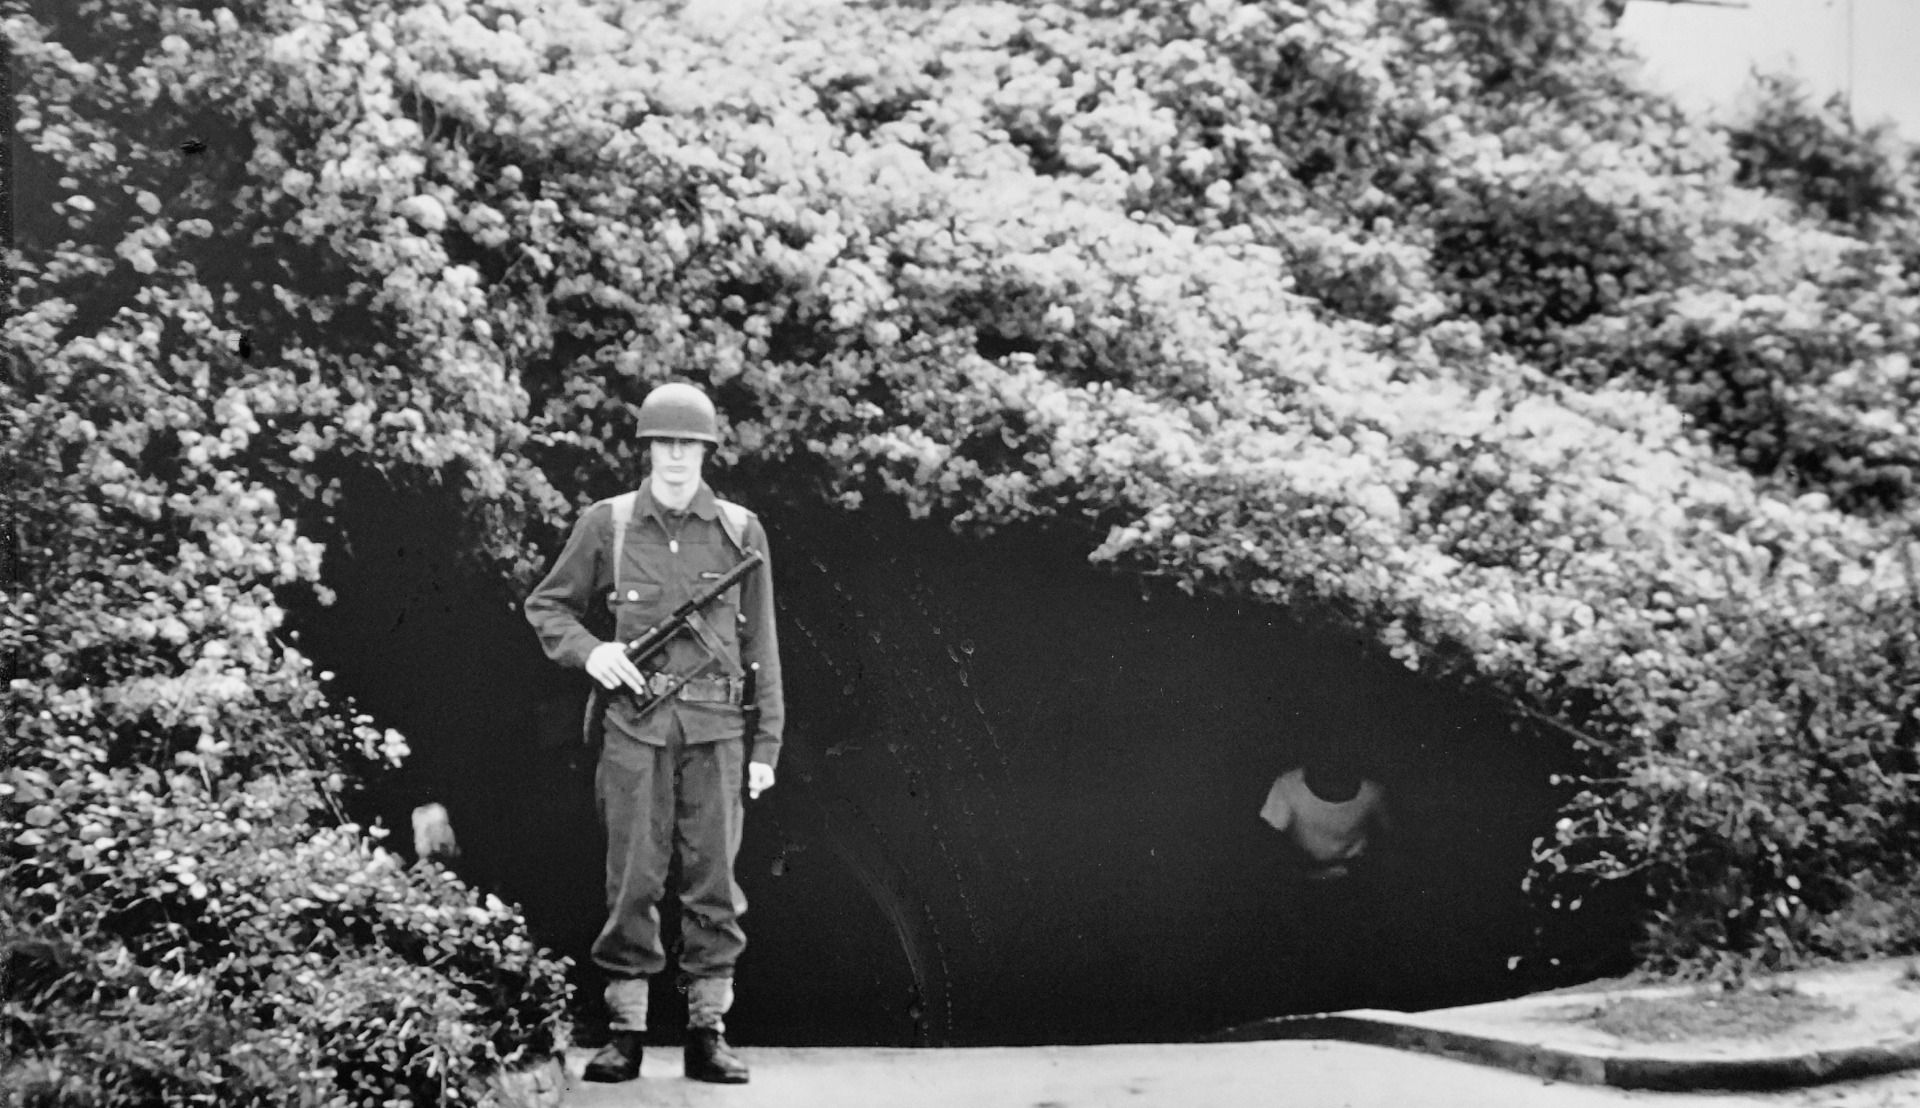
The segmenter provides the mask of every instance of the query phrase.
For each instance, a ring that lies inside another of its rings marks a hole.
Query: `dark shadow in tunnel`
[[[1623,913],[1592,910],[1571,928],[1560,969],[1516,975],[1507,959],[1528,951],[1540,915],[1518,890],[1531,839],[1552,825],[1556,796],[1546,777],[1569,763],[1564,741],[1512,730],[1495,706],[1418,680],[1339,632],[1306,628],[1275,607],[1199,600],[1088,568],[1084,539],[1026,529],[979,541],[881,511],[762,507],[772,538],[790,718],[779,786],[751,806],[739,871],[751,905],[732,1028],[740,1042],[778,1044],[962,1045],[1183,1039],[1263,1016],[1371,1005],[1417,1008],[1487,999],[1618,968],[1626,951]],[[581,962],[600,920],[599,835],[586,782],[563,773],[543,742],[567,741],[577,718],[578,679],[547,664],[506,590],[460,566],[458,512],[436,503],[395,504],[361,490],[342,516],[355,545],[330,554],[326,572],[339,604],[295,612],[304,645],[364,710],[407,733],[417,749],[415,770],[377,790],[374,805],[398,828],[411,804],[428,795],[449,801],[465,848],[462,875],[524,905],[541,941]],[[1258,812],[1268,787],[1311,736],[1363,743],[1392,800],[1397,829],[1369,886],[1306,883]],[[656,989],[656,1031],[677,1036],[671,985]]]
[[[391,846],[407,853],[410,809],[426,801],[445,803],[451,813],[463,853],[456,867],[467,880],[526,907],[543,941],[562,954],[583,956],[598,923],[600,832],[593,818],[590,783],[565,769],[552,748],[577,736],[585,686],[546,663],[508,588],[478,572],[459,552],[468,526],[451,494],[395,493],[374,477],[346,486],[336,522],[344,538],[329,544],[322,579],[339,597],[330,607],[301,601],[289,605],[289,621],[299,647],[335,676],[329,688],[407,738],[414,752],[402,770],[376,776],[354,814],[392,829]]]
[[[952,1041],[953,977],[938,915],[888,843],[890,835],[854,802],[831,794],[818,773],[803,767],[813,759],[798,753],[785,764],[782,804],[752,814],[749,846],[742,850],[741,880],[750,890],[798,888],[804,896],[750,894],[751,952],[742,968],[740,999],[733,1023],[752,1032],[755,1041],[815,1045],[929,1046]]]
[[[1083,540],[1026,529],[982,541],[873,511],[851,524],[843,515],[769,511],[781,575],[782,630],[793,716],[792,758],[820,790],[857,803],[907,884],[888,886],[932,919],[947,982],[948,1011],[928,1027],[935,1041],[967,1044],[1181,1038],[1261,1016],[1369,1005],[1417,1008],[1488,999],[1625,965],[1625,915],[1596,910],[1560,937],[1570,963],[1515,973],[1509,959],[1533,952],[1538,912],[1519,889],[1533,838],[1551,826],[1558,797],[1547,778],[1572,766],[1563,740],[1513,728],[1498,706],[1419,679],[1340,630],[1309,628],[1275,607],[1199,600],[1089,569]],[[1320,738],[1362,745],[1396,805],[1399,828],[1368,880],[1327,885],[1306,881],[1258,813],[1271,779]],[[827,941],[832,911],[814,904],[785,923],[808,934],[796,947]],[[785,879],[766,882],[756,912],[809,896]]]

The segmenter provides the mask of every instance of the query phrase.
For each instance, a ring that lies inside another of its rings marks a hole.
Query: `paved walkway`
[[[1662,1042],[1631,1042],[1599,1030],[1589,1017],[1599,1006],[1626,998],[1711,1001],[1682,987],[1570,990],[1493,1003],[1411,1014],[1366,1010],[1264,1021],[1230,1030],[1214,1042],[1030,1048],[904,1049],[743,1048],[756,1076],[747,1086],[706,1086],[682,1078],[677,1048],[650,1048],[638,1082],[594,1086],[577,1080],[591,1050],[572,1051],[564,1103],[572,1108],[640,1108],[644,1106],[779,1108],[1092,1108],[1109,1105],[1155,1108],[1191,1105],[1459,1105],[1465,1108],[1711,1104],[1714,1108],[1920,1105],[1920,984],[1907,980],[1907,962],[1871,963],[1784,975],[1802,995],[1825,1002],[1822,1015],[1772,1035],[1696,1035]]]

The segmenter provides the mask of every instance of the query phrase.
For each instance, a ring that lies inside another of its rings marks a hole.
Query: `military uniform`
[[[606,877],[607,921],[592,946],[593,961],[607,973],[614,1031],[644,1030],[647,979],[666,968],[658,907],[677,845],[682,874],[682,973],[689,985],[690,1026],[718,1030],[730,999],[733,970],[746,941],[739,921],[747,902],[733,875],[743,824],[743,776],[747,760],[777,764],[784,714],[769,562],[703,610],[700,634],[682,633],[649,665],[659,671],[648,679],[657,693],[670,678],[691,678],[676,694],[643,714],[638,698],[624,690],[610,694],[596,779],[596,798],[608,833]],[[549,658],[564,666],[582,668],[608,629],[621,642],[631,642],[735,566],[747,548],[768,554],[766,534],[757,517],[719,501],[703,482],[683,513],[667,510],[644,484],[635,494],[615,574],[612,501],[599,501],[582,514],[556,564],[525,601],[525,612]],[[757,663],[758,726],[749,746],[743,735],[742,674]]]

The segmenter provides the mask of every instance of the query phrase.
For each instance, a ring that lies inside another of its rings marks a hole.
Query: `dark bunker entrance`
[[[1066,542],[1029,530],[973,540],[885,513],[761,507],[773,547],[789,719],[778,786],[751,804],[739,872],[751,906],[731,1028],[737,1041],[770,1045],[989,1045],[1189,1039],[1265,1017],[1368,1006],[1416,1009],[1484,1000],[1619,969],[1627,946],[1618,912],[1561,922],[1560,963],[1530,959],[1541,914],[1519,889],[1532,839],[1552,826],[1556,797],[1548,775],[1571,767],[1566,740],[1514,731],[1496,707],[1422,681],[1343,634],[1305,629],[1276,606],[1200,600],[1091,568]],[[372,809],[403,839],[411,805],[429,797],[448,803],[463,850],[455,869],[524,908],[541,942],[575,960],[583,998],[599,992],[585,953],[601,918],[600,843],[587,778],[567,773],[552,746],[575,736],[585,679],[548,664],[505,587],[462,569],[449,538],[462,530],[452,507],[350,497],[340,523],[353,540],[330,552],[326,576],[339,601],[294,613],[301,644],[359,708],[407,734],[416,752],[407,771],[373,790]],[[1271,783],[1316,735],[1355,744],[1387,793],[1393,825],[1366,880],[1310,882],[1259,811]],[[664,980],[655,989],[655,1030],[677,1034],[679,996]]]

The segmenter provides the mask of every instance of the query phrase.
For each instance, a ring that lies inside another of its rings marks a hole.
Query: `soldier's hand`
[[[446,809],[439,803],[428,803],[415,808],[411,816],[415,853],[418,858],[425,859],[438,857],[450,859],[459,857],[459,848]]]
[[[611,690],[624,685],[637,694],[645,695],[647,691],[644,680],[639,670],[626,655],[621,644],[614,642],[606,642],[594,648],[587,658],[585,668],[588,674],[605,688]]]
[[[774,786],[775,782],[775,772],[773,767],[766,763],[755,761],[748,764],[748,788],[749,798],[757,798],[760,793]]]

